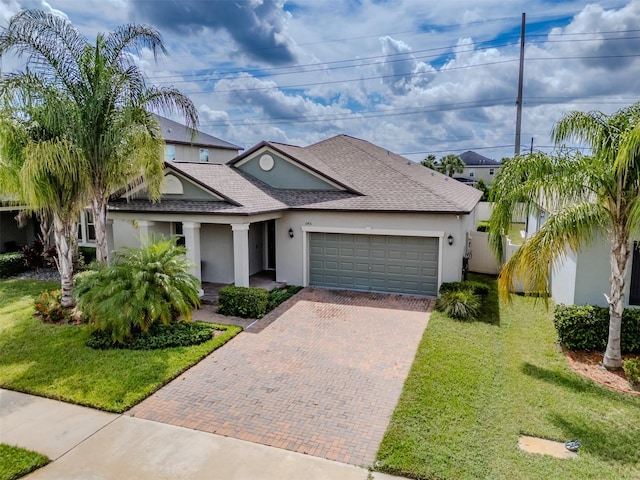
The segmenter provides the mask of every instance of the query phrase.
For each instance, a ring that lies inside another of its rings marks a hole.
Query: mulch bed
[[[572,368],[578,373],[606,387],[626,393],[640,396],[640,391],[632,390],[628,382],[625,374],[623,370],[615,371],[609,371],[602,367],[601,364],[603,357],[603,353],[596,352],[570,351],[563,347],[564,353]],[[631,358],[638,355],[623,355],[623,359]]]

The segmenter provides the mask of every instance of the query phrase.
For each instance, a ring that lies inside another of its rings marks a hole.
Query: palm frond
[[[570,250],[577,252],[586,244],[592,241],[597,232],[605,231],[611,226],[609,213],[599,204],[588,202],[578,202],[564,208],[560,211],[550,216],[534,236],[527,240],[504,265],[500,274],[498,285],[501,296],[506,299],[513,290],[516,280],[522,280],[525,292],[547,296],[551,271],[561,265]]]

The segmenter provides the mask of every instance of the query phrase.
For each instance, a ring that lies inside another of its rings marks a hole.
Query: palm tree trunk
[[[70,237],[72,230],[69,225],[64,223],[57,215],[54,215],[53,220],[54,238],[57,251],[57,260],[56,262],[61,279],[62,305],[66,308],[70,308],[74,306],[74,298],[72,293],[73,287],[73,256],[72,243]]]
[[[108,259],[107,230],[107,200],[105,199],[102,191],[98,191],[92,202],[92,210],[93,214],[96,239],[96,257],[98,262],[102,264],[106,263]]]
[[[618,233],[618,235],[614,235],[612,239],[612,245],[610,261],[611,263],[611,289],[609,302],[610,315],[608,339],[606,349],[603,360],[604,367],[609,370],[617,370],[622,368],[621,345],[621,325],[625,302],[624,296],[625,280],[628,259],[629,255],[628,240],[625,235]]]

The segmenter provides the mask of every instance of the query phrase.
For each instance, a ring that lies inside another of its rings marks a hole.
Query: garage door
[[[317,233],[310,233],[310,272],[309,281],[310,285],[334,288],[436,296],[437,292],[438,266],[438,238],[398,236]]]

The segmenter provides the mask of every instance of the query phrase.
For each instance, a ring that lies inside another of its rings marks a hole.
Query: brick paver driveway
[[[240,335],[130,411],[133,416],[210,432],[358,465],[372,465],[429,317],[430,300],[412,297],[336,291],[307,288]]]

